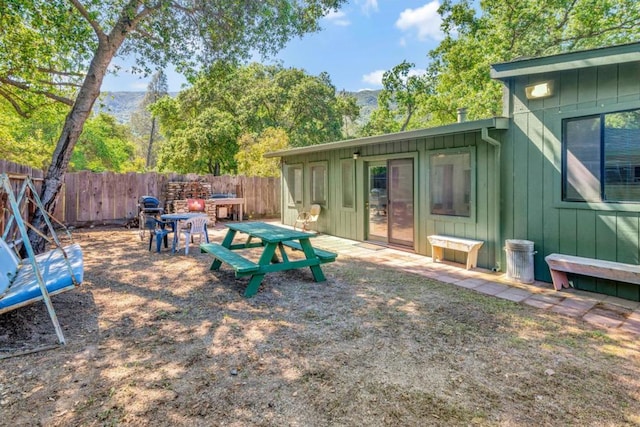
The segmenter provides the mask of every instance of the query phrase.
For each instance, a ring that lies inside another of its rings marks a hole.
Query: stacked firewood
[[[206,199],[210,198],[211,192],[211,184],[202,182],[191,181],[189,182],[171,182],[167,183],[165,195],[165,208],[169,213],[178,212],[174,202],[180,200],[186,201],[187,198],[200,199]]]

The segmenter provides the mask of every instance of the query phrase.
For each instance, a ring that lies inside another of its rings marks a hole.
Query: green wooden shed
[[[293,224],[299,212],[319,203],[322,209],[317,226],[318,231],[341,237],[401,248],[428,256],[433,255],[427,237],[436,234],[484,241],[478,256],[478,266],[504,272],[506,260],[504,248],[506,239],[521,239],[535,242],[534,273],[537,280],[552,281],[544,256],[556,252],[635,264],[640,261],[640,43],[610,47],[496,64],[491,67],[491,76],[505,84],[503,117],[466,122],[462,113],[457,123],[438,127],[336,142],[269,153],[268,157],[280,157],[282,165],[282,223]],[[640,286],[581,277],[576,284],[580,288],[640,301]],[[466,253],[448,250],[444,258],[465,262]]]

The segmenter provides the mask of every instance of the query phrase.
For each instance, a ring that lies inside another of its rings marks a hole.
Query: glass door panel
[[[376,162],[374,163],[368,163],[367,167],[368,183],[366,203],[366,207],[368,226],[368,234],[367,239],[375,241],[388,242],[388,223],[387,206],[388,202],[387,189],[387,162]]]
[[[388,180],[389,207],[388,211],[389,231],[389,242],[395,244],[413,247],[414,239],[414,186],[413,159],[400,159],[396,160],[390,160],[388,168],[390,172]]]

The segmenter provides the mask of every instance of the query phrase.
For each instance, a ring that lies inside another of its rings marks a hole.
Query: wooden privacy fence
[[[236,192],[245,199],[244,213],[254,218],[267,217],[278,217],[280,213],[280,178],[270,178],[235,176],[222,176],[187,174],[133,173],[119,174],[111,172],[97,173],[83,171],[65,174],[64,184],[58,198],[54,216],[67,225],[76,226],[95,224],[124,224],[138,215],[138,198],[144,195],[150,195],[159,198],[164,205],[164,195],[168,183],[174,181],[184,182],[191,181],[207,182],[211,185],[212,193],[221,193]],[[0,160],[0,172],[29,175],[38,179],[43,176],[42,171]]]

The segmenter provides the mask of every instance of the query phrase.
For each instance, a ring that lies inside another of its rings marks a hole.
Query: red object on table
[[[187,208],[189,212],[204,212],[205,210],[205,203],[204,199],[187,199]]]

